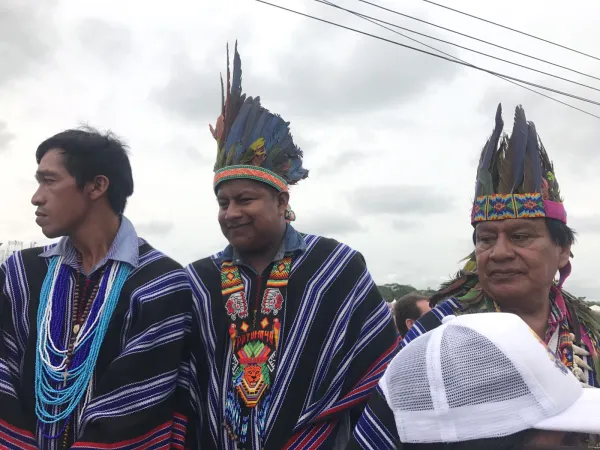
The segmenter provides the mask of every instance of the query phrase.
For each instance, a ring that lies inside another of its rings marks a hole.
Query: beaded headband
[[[552,218],[567,224],[567,215],[561,197],[553,166],[537,133],[533,122],[527,122],[523,108],[518,105],[515,111],[514,127],[510,138],[502,133],[503,125],[501,105],[498,105],[493,133],[482,150],[477,175],[475,198],[471,214],[471,224],[486,221],[526,218]]]
[[[250,179],[263,182],[271,186],[280,192],[288,192],[288,184],[284,179],[273,172],[263,168],[249,165],[241,165],[235,166],[226,167],[217,171],[215,174],[213,186],[215,191],[220,183],[230,180],[239,179]]]

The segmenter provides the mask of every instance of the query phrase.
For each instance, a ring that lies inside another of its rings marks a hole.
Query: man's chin
[[[492,283],[485,291],[500,305],[504,304],[514,306],[515,302],[519,303],[523,298],[527,297],[527,289],[518,283]]]
[[[229,244],[237,250],[244,253],[254,252],[256,247],[256,242],[251,237],[247,236],[242,236],[239,235],[235,236],[226,236],[229,242]]]
[[[59,232],[59,231],[53,229],[46,226],[47,227],[41,227],[42,232],[46,238],[51,239],[55,239],[64,236],[64,234]]]

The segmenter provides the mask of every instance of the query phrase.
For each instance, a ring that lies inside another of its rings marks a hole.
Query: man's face
[[[217,194],[217,199],[219,206],[218,220],[224,235],[232,246],[243,252],[255,252],[268,247],[274,237],[279,235],[282,228],[285,224],[284,216],[288,201],[288,193],[279,193],[262,182],[240,179],[223,182],[219,187]]]
[[[416,319],[410,318],[405,319],[405,325],[407,330],[410,330],[411,328],[418,319],[419,318],[431,310],[428,299],[423,299],[418,301],[417,301],[415,305],[419,311],[420,312],[419,317],[415,318]]]
[[[419,309],[420,313],[421,316],[430,311],[431,311],[431,308],[429,304],[429,300],[425,299],[421,300],[419,300],[416,304],[417,308]]]
[[[88,210],[89,204],[84,191],[78,188],[75,178],[69,174],[64,165],[64,155],[60,149],[52,149],[45,154],[38,166],[36,177],[39,185],[31,200],[32,204],[37,207],[36,214],[36,223],[41,227],[45,237],[54,238],[69,235],[74,231]]]
[[[500,303],[504,300],[511,301],[525,300],[533,295],[549,291],[553,280],[558,270],[569,262],[570,248],[563,248],[553,243],[544,219],[508,219],[478,223],[475,230],[476,242],[475,252],[480,282],[482,287],[492,298]]]

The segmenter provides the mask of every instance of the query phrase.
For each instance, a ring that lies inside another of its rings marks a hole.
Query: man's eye
[[[513,236],[513,239],[517,241],[521,241],[526,239],[529,238],[529,235],[523,234],[517,234]]]

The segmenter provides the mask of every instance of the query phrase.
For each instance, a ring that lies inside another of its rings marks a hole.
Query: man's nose
[[[500,235],[497,239],[492,248],[492,252],[490,254],[490,259],[497,260],[510,259],[514,257],[514,248],[512,242],[506,236]]]
[[[44,199],[41,190],[41,184],[36,190],[31,199],[31,203],[35,206],[40,206],[44,203]]]
[[[239,218],[242,214],[241,209],[235,202],[231,202],[228,206],[225,215],[225,219],[231,220]]]

